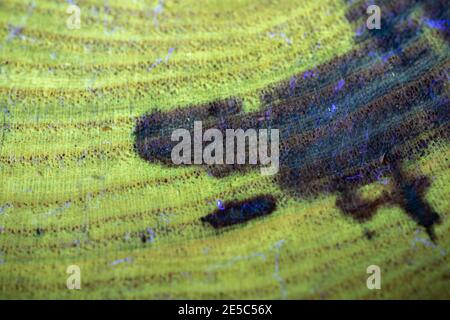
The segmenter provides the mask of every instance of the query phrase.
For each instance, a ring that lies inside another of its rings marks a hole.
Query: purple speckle
[[[147,231],[146,229],[148,236],[146,239],[146,242],[154,242],[154,240],[156,236],[156,235],[152,228],[147,228]]]
[[[363,178],[363,174],[361,173],[357,173],[359,174],[352,176],[344,178],[349,181],[361,180]]]
[[[391,57],[395,56],[395,52],[391,51],[386,54],[382,56],[381,57],[383,61],[383,62],[387,62]]]
[[[403,49],[399,48],[398,49],[390,51],[384,55],[382,56],[381,57],[383,61],[383,62],[387,62],[390,58],[396,55],[401,53]]]
[[[272,110],[270,107],[265,113],[265,119],[268,120],[269,120],[271,115]]]
[[[127,262],[131,262],[131,258],[127,257],[125,258],[116,260],[111,263],[111,265],[114,265],[112,266],[122,263]]]
[[[175,49],[176,48],[171,48],[168,50],[168,54],[167,54],[164,59],[160,58],[157,59],[151,66],[147,68],[148,73],[149,72],[163,62],[166,63],[169,59],[171,55]]]
[[[332,104],[332,105],[329,110],[330,110],[331,113],[335,113],[337,110],[337,106],[334,104]]]
[[[165,58],[165,62],[167,62],[173,52],[174,52],[175,48],[170,48],[168,52],[168,53]]]
[[[424,18],[423,21],[427,26],[431,28],[440,30],[444,31],[449,28],[450,24],[450,20],[443,19],[439,20]]]
[[[395,55],[393,52],[390,52],[382,56],[382,58],[383,62],[387,62],[389,58],[390,58]]]
[[[356,37],[358,37],[362,36],[366,28],[366,26],[364,25],[360,25],[362,26],[358,27],[355,33]]]
[[[283,32],[278,33],[274,32],[268,32],[267,35],[271,38],[279,37],[285,41],[288,45],[292,45],[293,42],[291,38],[288,38],[286,34]]]
[[[384,185],[387,185],[389,182],[389,178],[385,177],[383,177],[384,173],[389,172],[387,173],[391,172],[390,166],[385,166],[387,167],[382,167],[379,169],[375,171],[376,180],[380,183]]]
[[[296,83],[296,79],[297,80],[295,76],[291,77],[289,84],[289,87],[291,91],[294,91]]]
[[[311,78],[315,77],[315,75],[314,71],[306,71],[303,75],[303,79]]]
[[[340,91],[344,86],[345,85],[345,81],[344,79],[340,79],[338,83],[336,85],[334,89],[336,93],[337,92]]]
[[[225,211],[225,207],[222,201],[221,200],[217,200],[217,205],[218,209],[223,211],[224,209]]]
[[[21,35],[22,31],[23,31],[23,27],[17,27],[10,25],[9,28],[9,33],[7,39],[7,41],[11,40]]]

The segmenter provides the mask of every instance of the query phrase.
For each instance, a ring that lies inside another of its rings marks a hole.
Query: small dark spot
[[[364,229],[364,235],[368,240],[372,240],[376,233],[375,232],[375,231],[367,229]]]
[[[143,243],[153,242],[156,236],[156,235],[153,229],[151,228],[147,228],[145,232],[141,232],[140,234],[140,238]]]
[[[202,221],[210,224],[217,229],[245,222],[255,218],[270,214],[276,209],[276,202],[275,198],[269,195],[263,195],[242,201],[231,201],[224,204],[225,209],[216,209],[213,213],[201,218]]]
[[[42,236],[44,234],[44,230],[41,228],[37,228],[36,231],[36,235],[38,236]]]

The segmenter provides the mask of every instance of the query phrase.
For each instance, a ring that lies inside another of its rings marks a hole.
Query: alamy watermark
[[[255,165],[259,164],[266,167],[260,167],[261,175],[273,175],[277,173],[279,169],[279,129],[259,129],[258,132],[254,129],[225,129],[225,140],[222,132],[219,129],[211,128],[202,133],[202,121],[194,121],[194,127],[193,138],[187,129],[178,129],[174,130],[171,136],[171,141],[176,142],[180,142],[171,150],[171,159],[174,164],[192,164],[192,157],[194,164],[222,165],[225,164],[246,164],[246,158],[248,158],[248,164]],[[270,136],[270,156],[268,152],[269,134]],[[203,142],[210,142],[203,148]],[[248,146],[248,153],[246,153],[246,146]],[[224,148],[225,150],[225,159],[224,156]]]
[[[74,4],[72,4],[67,7],[66,12],[66,13],[70,15],[66,21],[66,27],[72,30],[75,29],[80,29],[81,25],[81,12],[80,7]]]
[[[381,270],[379,266],[375,265],[370,265],[371,266],[368,266],[366,271],[368,274],[372,274],[367,278],[366,286],[367,285],[368,290],[381,289]]]
[[[379,6],[375,5],[370,5],[367,9],[367,14],[370,14],[366,22],[366,25],[369,30],[377,29],[381,29],[381,10]]]
[[[66,272],[66,273],[70,275],[67,279],[66,284],[67,288],[70,290],[77,290],[81,289],[81,270],[79,266],[75,265],[71,265],[67,267]]]

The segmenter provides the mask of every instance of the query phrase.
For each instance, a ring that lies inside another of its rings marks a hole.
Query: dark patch
[[[143,232],[141,232],[140,235],[140,239],[142,243],[146,243],[147,241],[147,237],[145,233]]]
[[[143,233],[142,231],[139,235],[141,240],[141,242],[146,243],[153,242],[155,239],[156,235],[153,229],[151,228],[147,228]]]
[[[44,229],[40,228],[37,228],[36,230],[36,234],[37,236],[41,236],[44,235]]]
[[[433,229],[433,225],[441,222],[439,215],[430,205],[425,199],[425,191],[429,188],[430,184],[429,178],[424,176],[418,177],[409,177],[404,174],[400,168],[396,168],[393,175],[397,184],[396,190],[393,194],[393,198],[395,198],[395,203],[399,204],[408,215],[421,226],[425,228],[431,240],[435,241],[436,237]]]
[[[372,230],[366,229],[364,229],[364,235],[368,240],[372,240],[373,238],[376,234],[376,232]]]
[[[172,165],[171,156],[171,150],[178,142],[171,142],[171,135],[174,129],[183,128],[193,131],[194,121],[203,121],[204,131],[208,125],[211,127],[215,125],[226,127],[227,118],[242,111],[242,104],[240,100],[233,98],[225,100],[213,102],[195,107],[187,108],[179,108],[165,113],[157,111],[138,119],[135,130],[136,139],[135,148],[139,155],[143,158],[149,161],[158,161],[170,166]]]
[[[269,195],[263,195],[242,201],[232,201],[224,203],[224,210],[216,209],[213,213],[201,218],[202,221],[208,223],[217,229],[245,222],[255,218],[267,215],[273,212],[276,207],[276,202],[275,198]]]
[[[377,210],[381,205],[385,204],[388,196],[385,194],[373,201],[367,201],[363,199],[357,194],[356,190],[348,188],[340,193],[340,197],[337,199],[336,204],[342,211],[345,214],[350,216],[354,219],[360,222],[366,221],[373,217]]]
[[[404,174],[398,164],[394,164],[391,172],[394,179],[394,191],[390,193],[385,192],[380,196],[374,200],[368,201],[363,199],[358,195],[356,190],[351,188],[341,191],[340,195],[335,204],[341,209],[343,213],[350,216],[359,222],[363,222],[372,218],[378,208],[383,205],[398,205],[415,221],[421,226],[425,228],[431,240],[435,241],[436,237],[433,230],[433,225],[440,222],[440,218],[438,214],[425,200],[425,192],[430,185],[428,177],[409,177]]]
[[[423,156],[428,143],[440,139],[448,140],[450,133],[450,115],[447,83],[450,64],[448,57],[432,51],[430,44],[423,35],[423,24],[411,18],[418,5],[425,9],[426,17],[436,18],[443,17],[439,10],[444,2],[436,1],[431,5],[406,1],[382,1],[382,30],[371,30],[360,37],[358,49],[280,83],[261,91],[261,111],[243,114],[240,99],[232,98],[203,105],[180,109],[164,113],[157,111],[141,117],[136,124],[136,150],[143,159],[171,166],[171,150],[177,143],[170,140],[173,129],[186,128],[193,134],[193,121],[203,121],[203,131],[216,127],[225,135],[225,129],[260,129],[275,128],[280,130],[280,171],[274,179],[287,194],[299,198],[313,197],[323,194],[338,194],[337,205],[343,213],[361,223],[373,217],[379,207],[385,205],[398,205],[434,238],[433,225],[440,221],[439,216],[425,200],[425,193],[430,183],[426,177],[409,177],[401,170],[404,160],[414,160]],[[225,204],[225,210],[218,210],[202,219],[217,228],[244,222],[264,214],[265,209],[246,209],[245,214],[240,214],[244,203],[253,203],[255,199]],[[379,181],[382,177],[391,177],[394,191],[384,193],[377,199],[370,201],[360,198],[358,187]],[[204,166],[209,174],[218,178],[237,173],[242,173],[259,166],[235,165]],[[350,9],[348,18],[354,21],[354,13],[360,9]],[[368,8],[360,2],[357,6]],[[364,8],[363,18],[367,18]]]

